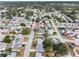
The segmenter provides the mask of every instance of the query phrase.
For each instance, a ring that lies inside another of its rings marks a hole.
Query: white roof
[[[77,35],[78,40],[79,39],[79,35]]]
[[[19,34],[15,37],[18,38],[23,38],[22,34]]]
[[[78,45],[79,45],[79,39],[75,39],[75,42],[74,43]]]
[[[56,39],[53,39],[54,43],[57,44],[60,42]]]
[[[1,32],[9,32],[9,30],[8,29],[5,29],[1,30]]]
[[[53,30],[48,30],[49,35],[50,34],[53,34]]]
[[[16,52],[12,52],[11,55],[12,57],[16,57]]]
[[[0,43],[0,50],[5,50],[7,46],[7,44],[5,43]]]
[[[1,31],[0,34],[0,41],[2,41],[3,37]]]
[[[16,45],[15,43],[14,47],[11,48],[13,48],[12,51],[19,51],[19,45]]]
[[[16,57],[16,52],[12,52],[11,55],[6,56],[8,57]]]
[[[8,10],[1,10],[0,12],[4,12],[4,13]]]
[[[36,57],[41,57],[43,55],[40,53],[36,53]]]

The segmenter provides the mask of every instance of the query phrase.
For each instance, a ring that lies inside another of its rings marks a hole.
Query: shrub
[[[30,29],[28,28],[23,28],[22,33],[21,31],[22,35],[26,35],[30,34]]]
[[[54,51],[56,51],[60,53],[62,55],[64,55],[68,53],[68,50],[65,44],[60,42],[61,43],[57,44],[53,43],[53,47]]]
[[[20,23],[21,26],[26,26],[26,24],[24,23]]]
[[[10,36],[5,36],[3,42],[7,43],[11,43],[11,41]]]

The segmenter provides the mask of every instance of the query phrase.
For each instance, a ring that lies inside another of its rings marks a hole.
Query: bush
[[[59,44],[55,44],[55,43],[52,44],[51,40],[47,39],[46,38],[43,42],[43,47],[46,53],[47,52],[53,52],[54,51],[59,52],[59,54],[63,56],[64,55],[68,54],[68,50],[65,44],[60,42]]]
[[[53,35],[56,35],[57,33],[58,32],[53,32]]]
[[[21,26],[26,26],[26,24],[24,23],[20,23]]]
[[[43,47],[45,50],[45,52],[50,52],[52,49],[51,50],[52,46],[51,40],[47,39],[46,38],[43,42]]]
[[[26,35],[30,34],[30,29],[28,28],[23,28],[22,33],[21,31],[22,35]]]
[[[28,17],[26,14],[25,19],[28,19],[29,21],[29,15]]]
[[[11,43],[11,41],[10,36],[5,36],[3,42],[7,43]]]
[[[33,14],[32,10],[30,13],[29,11],[25,13],[27,14],[25,15],[32,16]]]
[[[9,54],[10,54],[12,50],[11,48],[8,48],[4,51]]]
[[[43,17],[46,17],[44,18],[50,19],[52,18],[48,15],[47,15]]]
[[[56,50],[58,52],[62,55],[64,55],[68,53],[68,50],[65,44],[63,43],[61,43],[57,44],[53,43],[53,46],[52,46],[55,52]]]
[[[6,15],[7,19],[12,19],[12,15],[11,12],[7,12]]]
[[[6,57],[8,55],[5,53],[0,55],[3,57]]]
[[[40,18],[38,18],[37,17],[36,22],[39,22],[40,20]]]
[[[14,31],[11,32],[12,34],[16,34],[16,32]]]

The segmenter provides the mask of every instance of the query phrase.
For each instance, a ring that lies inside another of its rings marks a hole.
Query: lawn
[[[36,52],[35,54],[35,52],[30,52],[29,58],[30,57],[35,57]]]

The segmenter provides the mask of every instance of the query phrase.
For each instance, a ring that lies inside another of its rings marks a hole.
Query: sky
[[[1,1],[79,1],[79,0],[0,0]]]

